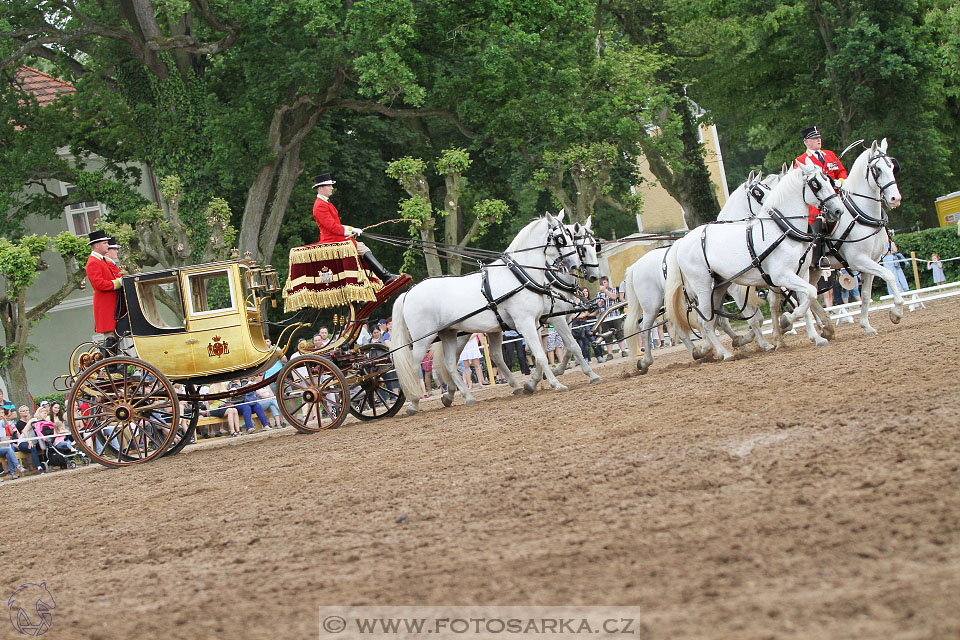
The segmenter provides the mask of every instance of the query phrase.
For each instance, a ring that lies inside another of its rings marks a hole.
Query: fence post
[[[911,251],[911,259],[913,267],[913,272],[915,279],[915,289],[918,290],[921,288],[916,256],[915,251]]]
[[[493,366],[491,360],[489,347],[487,338],[485,333],[480,333],[479,336],[483,349],[484,358],[487,371],[487,378],[492,387],[495,383],[495,377],[493,374]]]

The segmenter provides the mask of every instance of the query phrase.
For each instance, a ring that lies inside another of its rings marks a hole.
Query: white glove
[[[362,232],[362,229],[346,225],[345,224],[344,229],[345,235],[350,236],[360,236]]]

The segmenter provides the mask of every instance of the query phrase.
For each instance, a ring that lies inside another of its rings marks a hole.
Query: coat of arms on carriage
[[[333,273],[330,268],[325,266],[320,269],[319,275],[320,281],[324,284],[331,284],[333,277]]]
[[[229,354],[229,347],[227,342],[222,340],[220,336],[213,336],[213,342],[208,344],[208,357],[220,357],[225,354]]]

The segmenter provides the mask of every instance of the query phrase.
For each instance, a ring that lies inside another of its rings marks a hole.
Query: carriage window
[[[191,314],[203,313],[217,311],[230,310],[235,308],[229,271],[223,270],[190,275],[188,279]]]
[[[137,297],[143,316],[147,322],[158,328],[165,329],[184,328],[184,316],[179,287],[178,278],[174,275],[167,278],[161,278],[136,282]]]

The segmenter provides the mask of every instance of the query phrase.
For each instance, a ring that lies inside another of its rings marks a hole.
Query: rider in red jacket
[[[847,172],[840,160],[833,151],[822,149],[822,140],[820,130],[816,125],[802,130],[803,140],[807,150],[796,158],[794,165],[796,167],[810,159],[813,163],[819,166],[832,181],[835,189],[839,188],[847,177]],[[808,219],[813,231],[818,234],[826,233],[825,222],[818,208],[811,205],[808,212]],[[813,262],[823,268],[829,268],[829,264],[822,254],[823,249],[821,240],[818,239],[814,245],[813,252]]]
[[[367,268],[385,284],[395,280],[398,276],[389,272],[373,255],[369,248],[361,242],[356,242],[355,237],[361,235],[361,229],[347,225],[343,225],[340,221],[339,212],[330,200],[335,182],[329,172],[314,177],[313,188],[317,189],[317,197],[313,209],[313,217],[320,230],[318,243],[330,243],[343,242],[349,240],[354,243]]]

